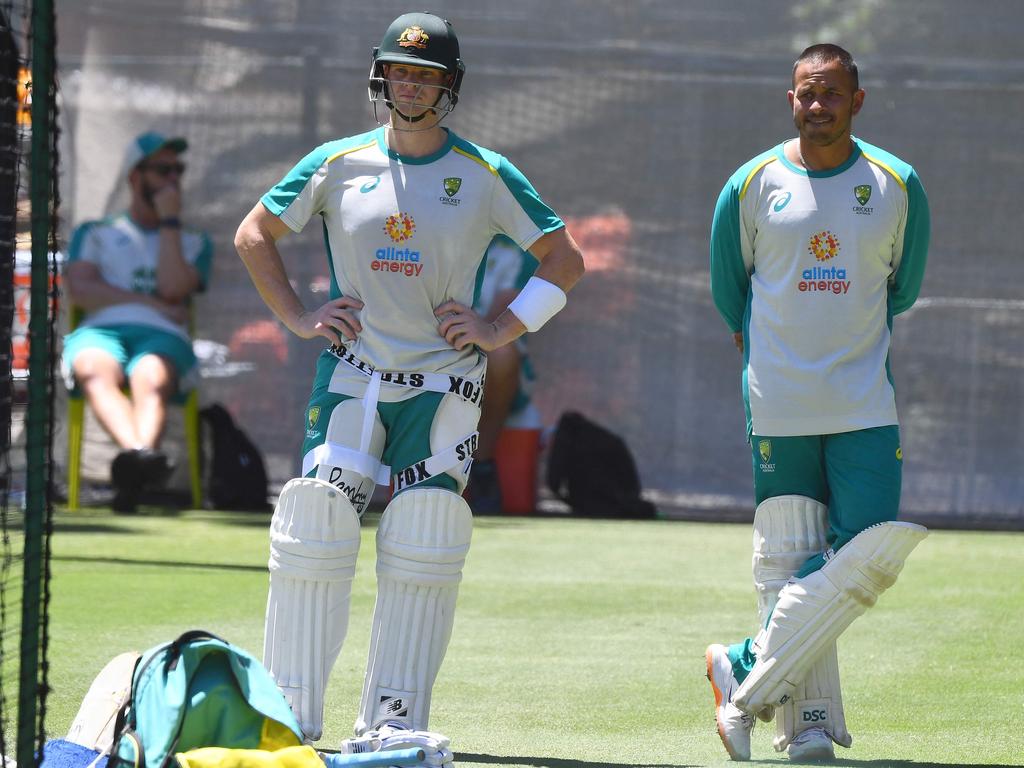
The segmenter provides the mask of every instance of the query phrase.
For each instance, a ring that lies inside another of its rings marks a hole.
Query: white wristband
[[[565,292],[556,285],[536,276],[532,276],[522,290],[507,307],[527,328],[531,333],[538,330],[565,306],[567,299]]]

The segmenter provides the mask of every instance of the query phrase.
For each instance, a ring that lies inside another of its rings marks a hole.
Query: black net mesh
[[[893,365],[903,423],[906,511],[951,520],[1022,521],[1024,480],[1017,468],[1024,456],[1024,302],[1020,297],[1024,263],[1013,223],[1021,153],[1016,128],[1024,114],[1024,68],[1019,47],[1024,18],[1014,2],[921,0],[900,3],[632,1],[452,1],[433,4],[457,25],[468,70],[451,126],[467,138],[507,154],[565,219],[588,255],[589,274],[573,294],[568,309],[530,342],[541,380],[534,399],[550,425],[564,409],[579,409],[623,435],[637,456],[644,485],[667,513],[750,514],[751,483],[740,396],[739,361],[709,296],[707,242],[713,204],[725,180],[742,162],[792,133],[785,94],[794,55],[811,41],[833,40],[855,52],[868,96],[856,133],[914,163],[930,195],[934,224],[933,245],[921,303],[896,321]],[[389,21],[408,7],[388,0],[370,5],[332,0],[138,0],[131,2],[65,0],[60,7],[67,169],[63,184],[68,224],[106,214],[119,205],[121,150],[133,135],[150,126],[186,135],[191,143],[186,191],[190,223],[210,230],[218,246],[211,291],[199,305],[198,326],[207,359],[201,398],[226,404],[263,450],[278,484],[297,473],[303,411],[318,345],[289,336],[262,306],[230,244],[236,225],[261,194],[314,145],[372,127],[365,91],[370,51]],[[320,233],[311,229],[283,243],[287,267],[304,302],[324,298],[327,274]]]

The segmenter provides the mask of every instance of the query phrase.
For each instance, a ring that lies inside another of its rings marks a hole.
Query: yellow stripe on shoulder
[[[891,175],[896,181],[905,193],[906,191],[906,184],[899,174],[891,167],[887,164],[863,151],[862,152],[864,158],[870,162],[873,163]]]
[[[328,157],[326,161],[328,164],[342,156],[375,146],[378,143],[374,140],[365,144],[345,149],[338,152]]]
[[[755,175],[768,164],[777,160],[776,156],[772,155],[756,166],[752,170],[748,175],[745,180],[739,194],[739,199],[742,201],[752,180]]]
[[[488,169],[491,173],[497,176],[498,174],[497,169],[482,158],[455,146],[453,150]]]

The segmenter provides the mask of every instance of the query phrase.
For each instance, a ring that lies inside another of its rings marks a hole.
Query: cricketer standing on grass
[[[305,338],[324,337],[331,345],[321,353],[305,418],[302,475],[284,487],[271,524],[270,592],[267,606],[264,662],[288,698],[309,741],[321,737],[324,689],[345,637],[351,587],[360,538],[359,518],[376,483],[392,483],[396,493],[381,517],[376,543],[378,588],[365,681],[353,738],[342,744],[342,752],[423,746],[429,765],[449,764],[448,738],[427,730],[432,688],[451,636],[457,590],[471,537],[472,515],[463,497],[475,448],[487,352],[539,328],[565,305],[566,293],[584,273],[582,256],[558,217],[505,157],[466,141],[440,124],[457,103],[464,69],[452,24],[432,14],[410,12],[393,21],[372,56],[368,93],[380,126],[369,133],[326,143],[312,151],[258,202],[239,227],[235,245],[264,301],[295,335]],[[539,259],[536,275],[503,313],[489,323],[472,310],[487,247],[496,234],[503,234]],[[331,299],[309,311],[290,287],[276,243],[288,231],[300,231],[314,215],[322,220],[331,278]]]
[[[711,285],[714,301],[744,356],[743,391],[753,463],[755,500],[753,572],[763,629],[755,638],[729,646],[713,644],[706,651],[707,672],[714,692],[719,735],[733,760],[748,760],[754,717],[776,721],[775,748],[796,760],[834,758],[833,742],[848,748],[853,742],[844,720],[835,639],[894,582],[908,554],[927,533],[921,526],[897,521],[901,487],[902,455],[889,356],[893,316],[910,308],[919,294],[929,242],[929,213],[924,189],[910,164],[851,135],[851,124],[864,102],[856,65],[847,50],[825,43],[807,48],[795,62],[789,99],[798,135],[747,162],[729,179],[718,200],[711,233]]]

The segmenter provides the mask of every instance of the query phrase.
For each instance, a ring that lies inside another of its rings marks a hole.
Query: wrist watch
[[[168,217],[159,220],[158,225],[159,228],[171,228],[180,229],[182,225],[179,217]]]

